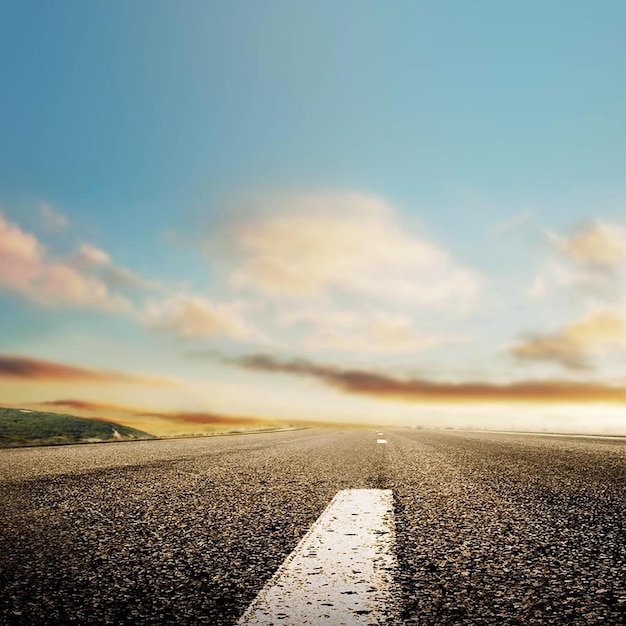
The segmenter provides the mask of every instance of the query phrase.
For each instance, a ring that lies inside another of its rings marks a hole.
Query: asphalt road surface
[[[0,624],[234,624],[340,489],[392,489],[394,497],[397,569],[395,576],[399,624],[622,624],[626,613],[626,440],[384,429],[385,445],[372,429],[314,429],[272,433],[197,439],[0,450]]]

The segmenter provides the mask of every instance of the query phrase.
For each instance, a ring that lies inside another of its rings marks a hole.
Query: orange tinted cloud
[[[171,385],[180,383],[172,379],[106,370],[100,370],[64,364],[57,362],[16,355],[0,354],[0,378],[19,379],[43,382],[54,381],[79,381],[101,383],[119,382],[135,384],[160,385],[166,384]]]
[[[39,406],[50,407],[62,407],[76,410],[91,411],[118,411],[122,408],[117,405],[106,403],[94,402],[85,400],[71,399],[62,399],[60,400],[46,401],[38,403]]]
[[[154,288],[155,284],[112,262],[109,254],[94,246],[85,244],[72,254],[63,258],[55,258],[41,241],[31,233],[24,231],[20,226],[9,221],[0,212],[0,288],[16,292],[40,305],[93,308],[107,312],[130,313],[133,306],[126,296],[117,292]],[[48,207],[48,217],[53,216]]]
[[[130,305],[123,297],[111,293],[106,283],[96,276],[87,274],[83,268],[76,267],[71,261],[55,260],[50,259],[46,249],[35,236],[24,231],[18,226],[9,222],[0,213],[0,287],[15,291],[40,304],[88,307],[109,311],[126,311]]]
[[[37,406],[63,408],[90,413],[113,413],[131,418],[158,418],[169,422],[202,425],[225,425],[234,424],[251,426],[265,424],[274,421],[265,418],[242,416],[230,416],[202,411],[162,411],[146,408],[133,407],[78,399],[60,399],[50,401],[40,402]]]
[[[250,370],[287,374],[316,379],[345,392],[383,398],[390,398],[408,401],[450,403],[520,403],[594,403],[603,402],[626,404],[626,388],[596,383],[572,382],[555,380],[535,381],[523,381],[506,384],[475,382],[452,383],[413,378],[401,379],[366,370],[346,369],[312,363],[301,359],[282,361],[268,355],[258,354],[233,359],[229,362]]]
[[[618,349],[626,349],[626,317],[613,311],[607,310],[596,312],[579,321],[565,326],[556,333],[536,336],[531,337],[512,346],[510,350],[511,354],[521,360],[549,361],[556,362],[570,369],[587,369],[591,366],[590,359],[593,354],[600,352],[607,352]]]
[[[272,421],[267,419],[254,417],[236,416],[229,416],[205,412],[172,412],[170,413],[164,412],[162,413],[151,413],[147,416],[152,416],[175,422],[206,425],[226,425],[236,423],[242,425],[255,425],[266,424]]]

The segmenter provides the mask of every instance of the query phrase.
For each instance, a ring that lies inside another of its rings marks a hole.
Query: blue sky
[[[311,381],[247,371],[211,361],[200,366],[183,355],[194,350],[243,353],[260,351],[348,366],[359,355],[351,348],[315,352],[308,322],[293,322],[297,305],[342,324],[339,312],[362,316],[352,322],[389,337],[428,337],[435,350],[382,350],[356,361],[369,368],[379,365],[426,376],[463,375],[492,381],[543,378],[620,380],[626,373],[615,364],[623,344],[618,324],[611,334],[603,321],[599,345],[581,347],[577,324],[607,313],[621,319],[626,302],[621,286],[622,258],[599,260],[598,249],[620,248],[626,215],[625,39],[626,5],[622,2],[387,2],[161,2],[26,1],[0,4],[0,72],[4,85],[0,108],[0,210],[7,224],[6,240],[32,234],[46,251],[38,264],[68,263],[79,282],[97,271],[111,293],[121,285],[110,277],[121,268],[153,286],[129,295],[126,312],[111,313],[111,302],[84,295],[36,297],[34,285],[7,278],[0,290],[2,309],[1,351],[99,367],[154,371],[199,381],[208,373],[212,381],[269,394],[264,412],[311,412],[310,403],[337,402],[336,418],[354,398],[319,388]],[[409,241],[430,245],[439,284],[454,284],[448,301],[427,278],[417,290],[430,295],[384,305],[354,273],[349,285],[345,265],[380,276],[422,272]],[[278,236],[271,219],[282,219],[280,232],[336,228],[324,216],[330,208],[341,218],[337,236],[349,232],[349,261],[306,237],[296,255],[287,247],[270,256],[269,245]],[[181,294],[208,302],[228,330],[174,337],[172,315],[180,321]],[[362,258],[358,232],[361,222],[385,234],[372,249],[373,258],[388,245],[407,250],[379,266]],[[304,267],[317,300],[284,282],[283,261]],[[269,390],[305,387],[300,406],[277,404]],[[199,392],[170,402],[210,410],[208,395]],[[27,401],[32,390],[15,383],[8,400]],[[281,304],[259,264],[281,281]],[[263,244],[245,237],[252,226],[266,237]],[[38,266],[39,281],[61,279]],[[92,260],[76,256],[81,246],[91,246]],[[345,331],[324,328],[325,343]],[[235,411],[226,399],[215,410]],[[64,216],[65,224],[54,226],[52,215]],[[109,258],[95,261],[94,248]],[[302,214],[318,216],[303,225]],[[394,416],[408,409],[399,402]]]

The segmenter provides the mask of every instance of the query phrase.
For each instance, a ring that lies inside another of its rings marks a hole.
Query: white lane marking
[[[393,572],[397,565],[394,553],[395,534],[392,490],[352,489],[338,492],[325,510],[293,551],[258,595],[238,622],[239,626],[264,626],[277,625],[296,626],[313,625],[328,626],[380,624],[395,616]]]
[[[378,439],[377,442],[377,444],[387,444],[387,440],[385,439]]]
[[[377,435],[377,436],[382,437],[383,435],[383,433],[382,432],[378,432]]]

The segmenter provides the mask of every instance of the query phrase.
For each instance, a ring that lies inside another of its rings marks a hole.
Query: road
[[[626,440],[395,429],[383,431],[386,444],[376,443],[380,436],[370,429],[315,429],[197,439],[0,450],[0,624],[234,624],[340,489],[391,489],[394,501],[397,569],[395,577],[399,624],[620,624],[626,611]]]

